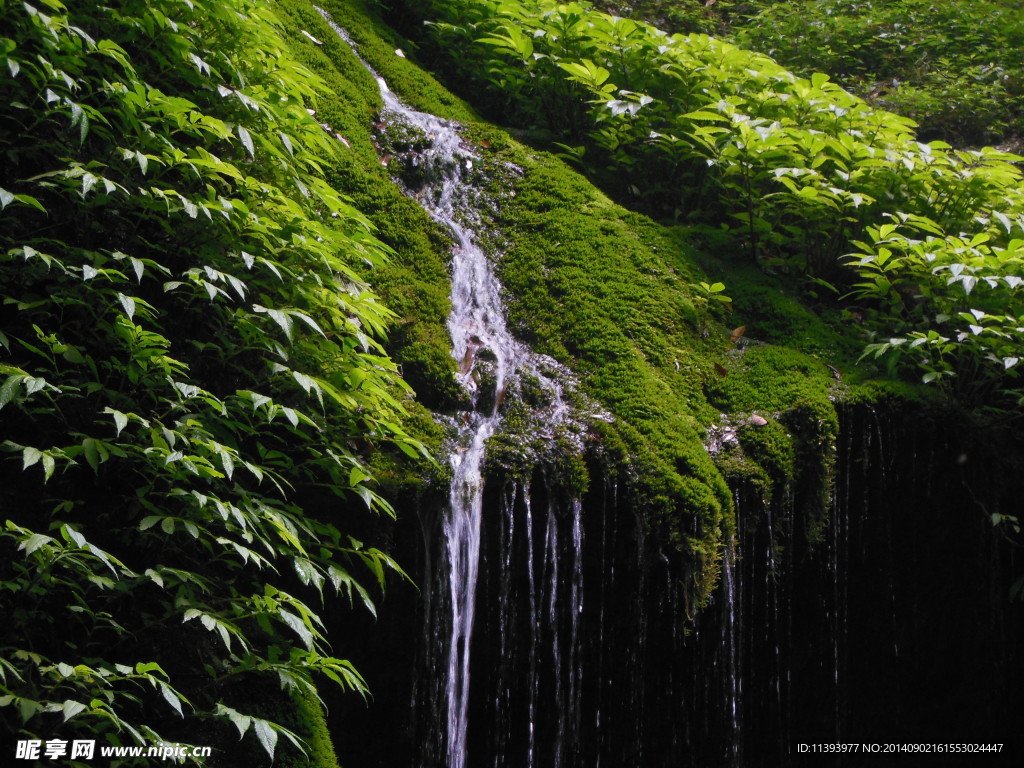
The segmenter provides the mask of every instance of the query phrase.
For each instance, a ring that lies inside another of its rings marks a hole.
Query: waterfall
[[[381,121],[401,125],[422,136],[425,141],[399,159],[418,169],[421,182],[415,189],[403,185],[403,191],[420,203],[429,216],[450,231],[454,241],[451,259],[451,311],[447,323],[460,383],[468,395],[470,406],[451,421],[457,434],[448,458],[453,472],[449,495],[449,508],[443,523],[450,629],[447,640],[445,689],[447,702],[446,749],[448,768],[465,768],[468,746],[471,659],[481,542],[481,520],[484,510],[484,485],[482,471],[487,441],[500,429],[502,408],[510,389],[524,374],[547,395],[546,404],[532,414],[550,433],[569,417],[570,409],[563,393],[564,383],[573,380],[569,371],[552,359],[535,353],[512,336],[506,325],[500,284],[478,238],[482,200],[474,188],[473,173],[481,158],[464,143],[458,123],[413,109],[398,99],[385,82],[366,62],[360,59],[377,81],[384,104]],[[548,610],[553,622],[558,571],[555,554],[557,529],[551,521],[545,542],[545,560],[552,565]],[[531,564],[531,618],[536,626],[540,610]],[[350,38],[323,9],[316,8],[331,27],[358,54]],[[555,675],[562,675],[560,652],[555,638]],[[533,762],[534,725],[531,713],[530,734],[530,766]],[[527,532],[532,537],[532,522],[528,505]],[[576,537],[582,535],[576,509]]]
[[[734,539],[730,539],[723,560],[723,570],[722,581],[725,620],[724,627],[725,655],[724,673],[725,677],[725,702],[727,710],[729,738],[726,740],[728,765],[732,768],[738,768],[742,763],[740,748],[742,741],[742,710],[743,700],[741,660],[743,639],[742,612],[742,594],[736,572],[737,547]]]

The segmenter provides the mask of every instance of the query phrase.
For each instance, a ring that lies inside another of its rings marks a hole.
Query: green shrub
[[[870,303],[869,319],[878,333],[899,332],[907,319],[881,300],[887,289],[872,272],[881,262],[846,256],[856,246],[869,251],[883,221],[929,221],[929,233],[952,243],[995,237],[991,279],[999,282],[1003,248],[1012,250],[1024,201],[1016,156],[989,149],[977,151],[954,150],[948,143],[916,141],[910,120],[875,108],[838,87],[820,72],[801,79],[764,56],[700,34],[670,36],[646,24],[598,12],[586,4],[515,0],[465,0],[437,5],[441,20],[432,25],[433,36],[449,50],[459,50],[455,71],[500,92],[518,114],[541,115],[568,144],[566,154],[620,196],[658,212],[678,216],[696,206],[706,221],[718,222],[756,263],[779,272],[802,275],[841,294],[856,286],[858,297]],[[938,267],[929,271],[904,258],[887,262],[885,279],[913,283],[922,299],[919,315],[948,316],[942,302],[932,301],[951,280]],[[942,369],[948,377],[978,357],[962,345],[945,348],[942,355],[964,358]],[[1016,339],[1016,318],[1003,303],[993,335]],[[992,353],[1011,378],[1014,355],[1002,347]],[[926,381],[936,380],[938,370],[925,367]],[[778,5],[778,13],[793,12],[792,6]],[[877,288],[864,288],[865,276]],[[918,340],[915,349],[930,346]]]
[[[340,145],[306,110],[321,96],[321,81],[291,59],[264,4],[250,0],[128,0],[108,5],[41,0],[2,6],[0,149],[0,434],[4,625],[0,632],[0,717],[19,737],[88,737],[112,744],[191,739],[205,720],[219,720],[273,753],[279,738],[294,739],[289,729],[226,703],[221,694],[237,681],[255,677],[304,696],[314,693],[314,676],[362,692],[365,683],[349,663],[328,651],[316,605],[335,592],[373,608],[359,569],[380,585],[396,566],[386,555],[341,531],[355,531],[391,508],[375,493],[363,455],[373,449],[421,451],[400,425],[408,390],[379,344],[391,316],[361,277],[389,254],[366,220],[323,180],[322,163],[332,161]]]
[[[768,4],[759,15],[746,18],[731,30],[732,38],[741,45],[767,53],[805,77],[816,71],[826,72],[854,93],[918,121],[924,138],[939,138],[958,146],[990,142],[1024,129],[1024,55],[1024,23],[1018,3],[983,0],[979,2],[911,0],[896,2],[833,0],[810,2],[794,0]]]

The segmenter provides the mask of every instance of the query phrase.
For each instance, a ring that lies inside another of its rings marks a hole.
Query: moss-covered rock
[[[439,454],[443,435],[424,408],[450,409],[463,396],[454,379],[455,365],[445,324],[450,309],[447,263],[448,236],[412,201],[400,192],[382,162],[373,129],[383,105],[377,83],[353,52],[307,0],[279,0],[275,4],[294,55],[322,79],[326,88],[320,101],[310,105],[325,128],[346,146],[346,160],[327,169],[327,180],[370,217],[377,229],[376,235],[394,250],[394,257],[370,276],[375,287],[398,318],[392,329],[388,349],[417,395],[416,404],[410,404],[410,425],[424,442]],[[436,92],[440,103],[456,104],[437,87],[424,85],[426,74],[394,54],[396,40],[380,37],[389,34],[360,2],[321,3],[360,45],[360,54],[373,61],[388,59],[389,78],[393,68],[422,93]],[[392,490],[403,482],[416,483],[431,475],[429,466],[409,470],[404,461],[377,456],[373,463]],[[455,112],[470,115],[463,107]]]
[[[724,542],[735,526],[731,485],[748,484],[766,503],[783,492],[794,499],[812,540],[822,524],[831,489],[838,420],[834,403],[850,397],[871,399],[877,392],[850,373],[862,342],[852,314],[824,319],[797,298],[800,287],[793,277],[767,275],[729,256],[729,243],[707,229],[665,226],[615,204],[555,156],[523,145],[505,131],[486,123],[414,64],[415,46],[388,29],[364,2],[331,0],[323,5],[357,42],[360,53],[407,104],[465,124],[463,135],[480,157],[473,181],[488,204],[488,226],[479,234],[504,286],[509,329],[535,351],[568,366],[579,380],[580,400],[593,401],[602,416],[549,435],[534,415],[541,392],[524,379],[505,396],[503,428],[491,440],[485,470],[493,477],[530,478],[539,463],[567,490],[578,491],[588,482],[588,465],[622,484],[656,536],[692,557],[697,566],[695,604],[705,599],[714,583]],[[296,50],[337,95],[316,106],[325,123],[351,147],[351,163],[331,169],[331,181],[370,216],[396,255],[373,282],[399,317],[389,348],[422,403],[436,413],[452,413],[466,402],[455,380],[447,328],[449,238],[389,177],[401,173],[406,186],[416,187],[415,170],[391,163],[392,156],[425,146],[431,140],[382,114],[377,85],[351,51],[304,0],[278,0],[292,24],[291,37]],[[402,470],[382,456],[376,469],[399,491],[442,480],[443,470]],[[422,410],[410,417],[421,435],[440,451],[446,430]],[[735,440],[712,458],[707,446],[715,430],[733,430]],[[701,281],[724,281],[731,303],[710,300]]]

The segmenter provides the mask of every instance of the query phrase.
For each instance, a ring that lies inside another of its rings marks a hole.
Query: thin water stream
[[[466,765],[473,633],[481,540],[481,517],[483,513],[483,466],[487,441],[501,428],[502,406],[511,384],[525,373],[548,394],[544,417],[548,430],[552,430],[570,414],[561,381],[548,373],[555,370],[568,379],[568,372],[548,357],[537,355],[511,335],[506,324],[500,285],[487,254],[479,244],[480,206],[471,175],[481,158],[462,140],[460,124],[410,108],[393,94],[384,79],[363,61],[378,83],[384,103],[381,120],[386,123],[399,123],[425,138],[403,161],[419,169],[422,184],[416,189],[402,188],[420,203],[428,215],[450,232],[455,242],[451,257],[451,312],[446,323],[452,340],[452,354],[458,365],[458,378],[472,405],[455,419],[457,434],[449,459],[453,472],[449,496],[449,511],[443,522],[450,614],[445,683],[447,702],[446,747],[448,768],[462,768]],[[551,579],[558,581],[557,562],[549,554],[557,546],[555,529],[549,526],[545,547],[549,552],[548,562],[556,563]],[[347,34],[324,10],[317,8],[335,32],[359,53]],[[553,615],[555,590],[551,588],[549,610]],[[539,606],[531,600],[531,612],[535,619]]]

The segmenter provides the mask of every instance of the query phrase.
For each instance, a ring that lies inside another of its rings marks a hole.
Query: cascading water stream
[[[740,751],[743,696],[741,672],[742,624],[739,611],[742,599],[736,573],[737,546],[735,540],[730,539],[723,560],[722,577],[725,605],[725,661],[726,689],[725,694],[731,738],[727,740],[728,748],[727,760],[730,768],[737,768],[742,764]]]
[[[442,526],[445,538],[451,625],[447,650],[446,689],[447,702],[446,747],[448,768],[462,768],[466,765],[471,651],[480,554],[484,486],[482,472],[486,444],[501,424],[501,407],[509,385],[525,373],[549,395],[544,418],[548,429],[558,426],[569,414],[561,383],[546,372],[569,373],[549,358],[534,354],[527,346],[514,339],[506,327],[500,284],[475,235],[480,226],[479,205],[470,177],[480,158],[461,140],[459,124],[409,108],[393,94],[384,80],[363,60],[378,84],[384,102],[383,121],[402,123],[427,139],[406,161],[422,171],[422,187],[403,190],[418,201],[432,219],[448,228],[454,239],[451,268],[451,311],[447,324],[459,370],[458,377],[472,404],[456,419],[458,438],[449,458],[453,473],[449,494],[450,508]],[[317,9],[334,31],[356,51],[346,32],[334,23],[325,10]],[[486,369],[488,391],[481,384],[481,367]]]

